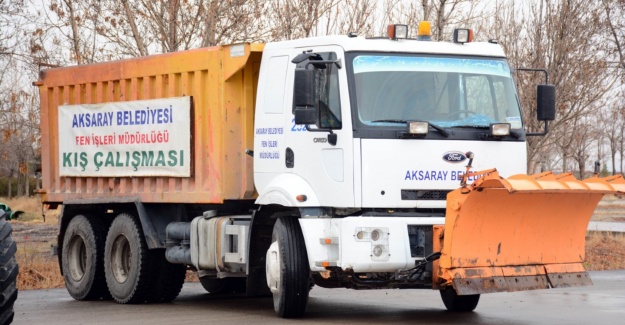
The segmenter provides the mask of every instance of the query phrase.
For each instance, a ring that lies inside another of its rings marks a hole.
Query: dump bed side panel
[[[82,66],[53,69],[42,72],[38,83],[41,99],[42,165],[42,190],[44,202],[55,202],[64,203],[99,200],[115,202],[133,200],[149,202],[204,203],[220,203],[226,200],[249,199],[254,198],[252,159],[243,152],[253,147],[253,114],[262,44],[240,44],[231,46],[216,47]],[[190,176],[181,177],[161,176],[60,176],[59,127],[59,106],[108,103],[191,96],[190,122],[191,132],[191,155]]]

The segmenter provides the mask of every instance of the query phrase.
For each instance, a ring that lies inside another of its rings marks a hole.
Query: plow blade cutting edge
[[[599,178],[595,177],[580,181],[569,173],[556,175],[550,172],[533,175],[516,175],[506,179],[501,179],[496,170],[473,173],[483,175],[472,184],[449,193],[447,200],[445,228],[435,226],[435,238],[442,239],[441,256],[435,265],[434,283],[439,287],[452,286],[459,295],[577,286],[593,285],[582,264],[585,257],[585,237],[589,221],[597,205],[605,194],[625,194],[625,181],[622,176]]]

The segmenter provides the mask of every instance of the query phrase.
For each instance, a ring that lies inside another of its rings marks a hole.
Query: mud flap
[[[585,257],[585,236],[589,221],[597,205],[605,194],[625,194],[625,181],[621,175],[604,178],[592,178],[582,181],[575,179],[570,173],[555,175],[549,172],[535,175],[517,175],[503,180],[495,170],[476,173],[483,175],[471,185],[455,190],[448,195],[445,228],[441,232],[442,253],[437,265],[438,271],[435,277],[435,289],[452,285],[459,295],[592,285],[591,281],[582,264]]]

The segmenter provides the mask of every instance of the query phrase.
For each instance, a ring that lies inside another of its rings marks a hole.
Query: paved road
[[[110,301],[80,302],[72,300],[64,289],[20,291],[15,307],[15,324],[150,324],[331,324],[375,324],[382,323],[405,324],[509,324],[513,325],[528,324],[623,324],[625,319],[625,270],[614,271],[590,272],[595,285],[591,287],[543,290],[525,292],[488,294],[483,296],[475,312],[466,314],[457,314],[446,312],[437,292],[426,290],[384,290],[358,291],[342,289],[326,289],[315,287],[311,292],[306,318],[298,321],[280,319],[275,316],[270,298],[220,297],[208,296],[198,283],[186,283],[180,296],[173,303],[150,305],[119,305]]]

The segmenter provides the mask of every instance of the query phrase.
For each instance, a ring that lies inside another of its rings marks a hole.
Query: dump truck
[[[312,287],[366,289],[439,289],[445,307],[452,311],[473,311],[482,293],[587,285],[592,283],[583,266],[586,228],[593,210],[604,194],[625,192],[622,177],[592,178],[581,182],[569,174],[526,175],[526,138],[546,133],[549,120],[555,119],[555,87],[547,83],[537,85],[537,117],[546,124],[543,132],[527,133],[513,79],[513,71],[497,41],[474,42],[471,29],[456,29],[453,41],[432,41],[427,27],[410,39],[407,25],[390,25],[387,37],[366,38],[354,34],[308,38],[263,44],[241,43],[79,66],[43,70],[37,83],[41,100],[42,201],[51,208],[62,205],[58,241],[58,259],[69,295],[78,300],[114,299],[117,303],[171,302],[181,290],[187,270],[196,271],[202,285],[210,294],[244,293],[248,296],[272,296],[276,314],[286,318],[303,316]]]

